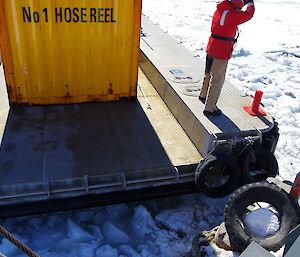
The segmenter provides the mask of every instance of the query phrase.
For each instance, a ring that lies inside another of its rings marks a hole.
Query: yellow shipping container
[[[73,103],[96,101],[106,101],[117,100],[123,97],[136,97],[139,41],[141,18],[141,0],[17,0],[0,0],[0,44],[4,65],[10,103],[48,104]]]

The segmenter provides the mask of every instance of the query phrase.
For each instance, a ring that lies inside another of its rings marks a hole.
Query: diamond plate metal
[[[147,97],[151,107],[151,109],[147,109],[146,99],[140,96],[138,99],[144,111],[153,127],[172,163],[176,166],[187,165],[200,162],[201,157],[198,151],[187,135],[156,91],[153,91],[153,87],[149,81],[144,74],[140,70],[139,76],[139,80],[145,92],[148,92]]]

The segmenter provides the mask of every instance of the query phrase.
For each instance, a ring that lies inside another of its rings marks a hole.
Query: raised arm
[[[249,0],[251,1],[247,1],[247,3],[243,8],[242,10],[235,10],[229,14],[231,16],[229,20],[233,23],[237,25],[244,23],[251,19],[253,16],[255,11],[255,7],[253,1],[254,0]]]

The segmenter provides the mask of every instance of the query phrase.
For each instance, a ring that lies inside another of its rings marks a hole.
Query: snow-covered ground
[[[201,194],[189,195],[142,202],[94,208],[80,211],[75,211],[30,217],[2,220],[1,224],[44,257],[84,256],[111,257],[183,257],[190,248],[193,236],[200,231],[211,229],[223,222],[223,210],[227,199],[211,199]],[[281,135],[276,152],[281,174],[285,179],[293,180],[295,175],[300,169],[300,118],[300,19],[296,17],[300,12],[300,3],[295,0],[255,0],[256,12],[253,19],[240,27],[241,33],[235,53],[228,68],[227,78],[242,90],[250,93],[258,88],[263,89],[264,95],[263,102],[266,108],[278,121]],[[203,60],[205,56],[205,48],[210,31],[211,18],[216,4],[216,0],[143,0],[143,13],[180,41]],[[6,240],[2,239],[0,243],[0,251],[10,257],[20,257],[25,256]],[[221,250],[214,254],[212,249],[207,249],[207,256],[238,256],[238,253],[226,252]],[[281,257],[281,251],[276,254]]]

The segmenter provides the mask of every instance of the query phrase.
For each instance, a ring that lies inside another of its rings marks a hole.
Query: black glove
[[[244,0],[244,4],[246,5],[248,3],[253,3],[255,1],[251,0]]]

